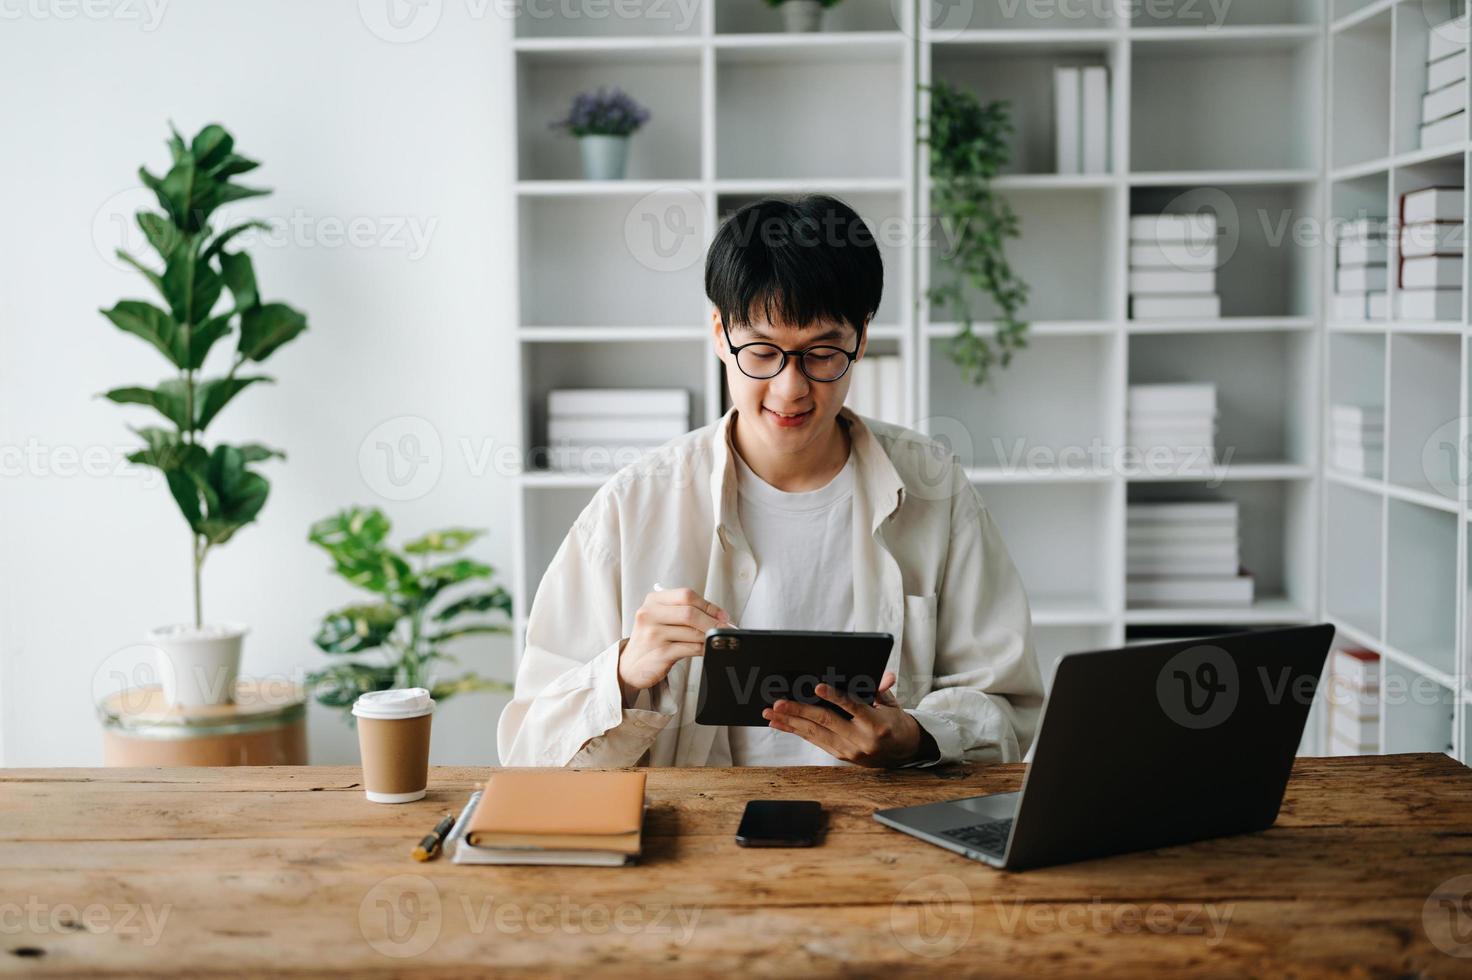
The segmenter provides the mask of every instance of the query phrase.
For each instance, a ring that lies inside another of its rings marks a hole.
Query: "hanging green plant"
[[[1010,136],[1014,131],[1007,102],[995,101],[984,104],[971,93],[939,81],[930,87],[930,113],[921,130],[919,143],[928,145],[934,219],[957,233],[953,251],[944,260],[945,280],[932,283],[926,294],[933,307],[951,309],[961,329],[949,342],[949,357],[972,383],[983,386],[991,377],[994,369],[1006,369],[1017,351],[1027,346],[1028,324],[1018,316],[1028,297],[1028,287],[1011,268],[1005,253],[1005,240],[1020,237],[1020,222],[1008,202],[993,189],[992,182],[1010,158]],[[974,289],[989,297],[998,310],[991,337],[976,333],[967,290]]]

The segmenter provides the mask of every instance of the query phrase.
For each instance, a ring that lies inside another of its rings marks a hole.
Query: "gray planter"
[[[781,5],[787,32],[816,32],[821,30],[823,7],[818,0],[786,0]]]
[[[584,135],[579,138],[584,177],[588,180],[621,180],[625,178],[628,142],[628,136],[600,135]]]

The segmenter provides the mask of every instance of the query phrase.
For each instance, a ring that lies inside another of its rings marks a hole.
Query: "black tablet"
[[[703,725],[767,727],[762,711],[781,699],[820,705],[849,718],[848,713],[816,696],[814,690],[819,683],[827,683],[863,704],[872,704],[895,641],[890,633],[765,630],[718,628],[707,631],[696,721]]]

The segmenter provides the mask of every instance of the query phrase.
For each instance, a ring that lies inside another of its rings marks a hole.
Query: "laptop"
[[[1266,829],[1275,821],[1335,629],[1329,624],[1233,634],[1067,655],[1059,660],[1021,791],[877,811],[878,822],[999,869],[1022,870]]]

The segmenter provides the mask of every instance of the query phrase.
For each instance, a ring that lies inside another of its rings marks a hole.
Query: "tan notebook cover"
[[[603,850],[626,854],[639,853],[646,773],[639,771],[550,770],[512,770],[497,771],[489,780],[481,800],[467,826],[466,839],[472,846],[483,847],[576,850]]]

